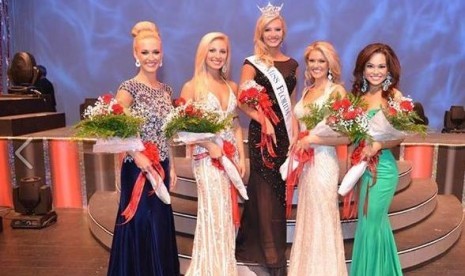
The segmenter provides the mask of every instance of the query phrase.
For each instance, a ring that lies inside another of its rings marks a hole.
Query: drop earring
[[[387,91],[389,88],[389,87],[392,83],[392,77],[390,73],[389,72],[386,78],[383,82],[382,85],[382,89],[383,91]]]
[[[225,65],[221,68],[221,72],[224,74],[226,74],[227,70],[227,68]]]
[[[135,65],[136,67],[140,67],[141,65],[139,60],[137,59],[136,58]]]
[[[159,65],[159,67],[162,67],[163,66],[163,62],[164,61],[160,60]]]
[[[368,89],[368,83],[365,77],[363,77],[362,85],[361,90],[362,93],[366,93]]]
[[[330,70],[329,68],[327,77],[330,82],[334,81],[333,80],[333,75],[331,69]]]

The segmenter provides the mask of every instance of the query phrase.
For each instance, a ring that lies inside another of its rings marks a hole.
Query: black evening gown
[[[251,120],[248,135],[250,166],[250,176],[247,188],[249,200],[245,202],[240,227],[236,241],[236,256],[238,261],[257,262],[269,268],[282,268],[286,266],[286,227],[285,204],[285,183],[282,179],[279,170],[288,153],[289,141],[282,113],[268,78],[255,67],[256,73],[255,81],[265,87],[273,104],[273,110],[281,120],[275,127],[277,142],[275,149],[277,158],[270,157],[264,150],[265,158],[274,163],[273,169],[266,167],[263,162],[260,148],[256,147],[261,138],[261,126],[256,120]],[[298,64],[293,58],[286,61],[275,61],[274,66],[280,71],[284,78],[290,95],[296,86],[296,71]],[[254,66],[247,59],[245,63]]]

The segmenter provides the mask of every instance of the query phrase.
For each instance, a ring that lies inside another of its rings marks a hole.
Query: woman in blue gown
[[[155,194],[149,192],[154,191],[149,181],[145,180],[141,196],[134,215],[128,222],[122,214],[129,202],[139,174],[151,170],[152,163],[146,152],[139,152],[129,152],[122,165],[121,178],[121,193],[110,257],[108,275],[125,275],[129,276],[144,275],[164,275],[168,276],[179,275],[179,262],[175,236],[174,221],[171,205],[163,203]],[[172,108],[171,101],[172,88],[167,85],[158,81],[156,73],[162,65],[162,52],[161,41],[155,24],[148,22],[137,23],[133,28],[134,44],[134,56],[136,60],[136,66],[140,68],[138,74],[133,78],[122,83],[119,88],[116,97],[119,103],[135,112],[144,116],[145,121],[141,131],[141,138],[144,143],[152,143],[158,150],[160,162],[165,174],[164,184],[168,187],[176,181],[173,168],[169,161],[169,149],[166,139],[161,132],[161,128],[167,115]]]

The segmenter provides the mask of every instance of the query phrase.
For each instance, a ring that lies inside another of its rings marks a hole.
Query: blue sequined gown
[[[121,178],[121,192],[119,206],[116,220],[109,264],[108,275],[132,276],[147,275],[170,276],[179,275],[179,263],[176,242],[173,215],[171,205],[164,204],[155,194],[148,195],[152,188],[150,183],[146,181],[136,214],[131,221],[123,225],[124,219],[121,214],[129,202],[134,185],[140,171],[133,160],[127,157],[122,165]],[[157,90],[135,80],[131,79],[122,83],[119,89],[127,90],[133,97],[132,109],[145,115],[146,121],[141,132],[142,141],[150,141],[156,144],[159,150],[161,163],[166,174],[165,185],[169,187],[169,171],[168,148],[166,140],[161,131],[163,120],[171,109],[171,99],[172,89],[164,84]]]

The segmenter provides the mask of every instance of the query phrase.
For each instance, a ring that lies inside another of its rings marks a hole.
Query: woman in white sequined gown
[[[289,275],[323,275],[327,276],[336,275],[347,275],[344,252],[344,247],[340,221],[337,192],[339,175],[339,166],[334,145],[349,142],[344,139],[338,138],[323,138],[314,136],[310,134],[295,144],[296,149],[310,147],[314,149],[314,161],[306,164],[299,180],[298,187],[298,199],[296,225],[290,259]],[[302,98],[295,106],[294,113],[298,119],[303,117],[309,110],[306,106],[310,104],[322,105],[328,99],[338,94],[343,97],[347,94],[340,82],[340,74],[341,70],[338,56],[332,45],[326,42],[319,41],[311,44],[305,51],[306,69],[305,74],[308,87],[304,90]],[[305,125],[300,123],[300,131],[306,131]]]
[[[199,276],[210,275],[237,275],[237,271],[235,255],[235,228],[233,222],[231,192],[231,183],[224,171],[220,170],[212,164],[212,159],[218,158],[223,155],[222,149],[213,142],[204,142],[194,146],[192,167],[197,182],[198,200],[197,222],[191,262],[186,274]],[[187,100],[202,101],[208,106],[220,111],[225,116],[234,115],[236,107],[236,97],[237,85],[227,79],[230,61],[230,47],[228,37],[221,33],[208,33],[202,38],[197,51],[195,72],[193,78],[185,84],[181,92],[181,97]],[[223,140],[231,142],[236,148],[234,159],[242,176],[245,170],[244,154],[241,129],[236,118],[233,127],[219,134]]]

